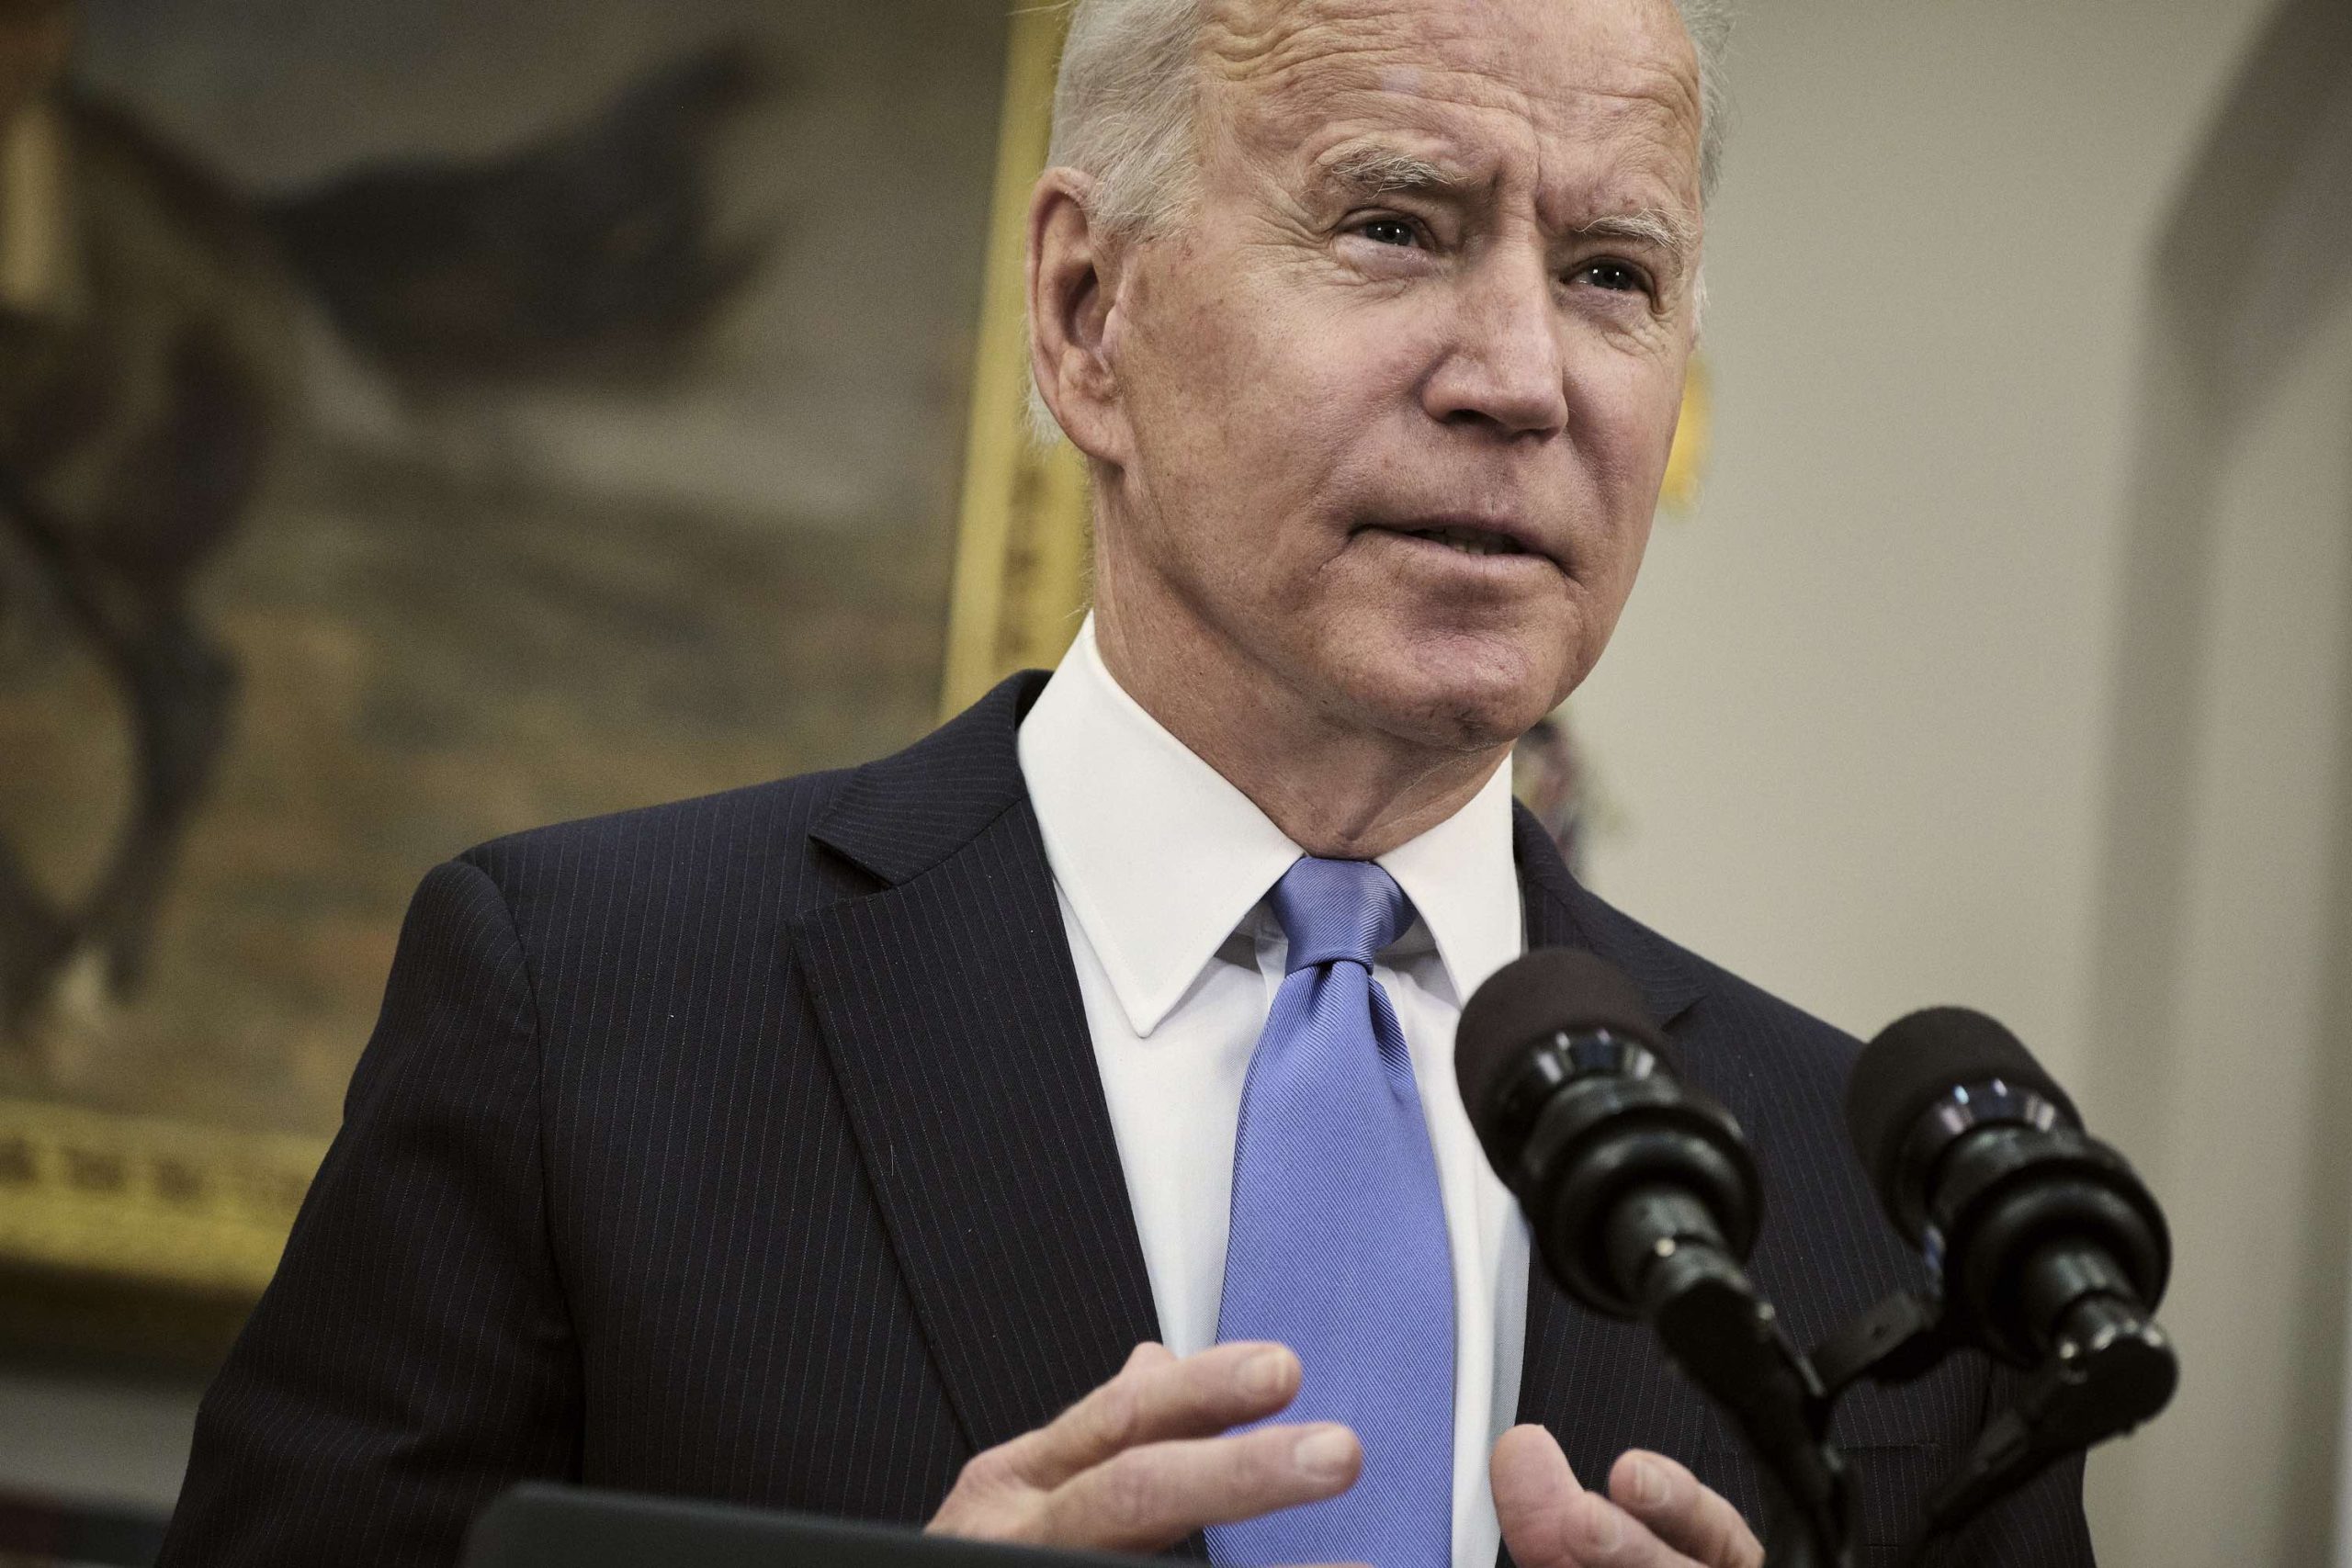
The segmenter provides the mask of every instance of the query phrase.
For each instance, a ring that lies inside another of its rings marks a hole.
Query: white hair
[[[1047,164],[1083,171],[1094,183],[1087,204],[1089,221],[1114,234],[1149,235],[1189,207],[1196,192],[1195,114],[1199,80],[1194,52],[1216,0],[1069,0],[1069,19],[1054,95]],[[1674,0],[1696,54],[1701,93],[1701,193],[1702,202],[1713,194],[1720,171],[1724,133],[1723,56],[1730,29],[1731,0]],[[1033,381],[1027,412],[1034,435],[1049,444],[1060,429]],[[1704,309],[1704,274],[1694,280],[1694,313]]]
[[[1055,94],[1049,164],[1082,170],[1096,182],[1088,217],[1114,232],[1149,233],[1190,202],[1195,176],[1193,121],[1198,77],[1193,52],[1215,0],[1073,0]],[[1730,0],[1675,0],[1697,57],[1702,101],[1701,189],[1702,200],[1713,192],[1720,171],[1723,138],[1723,56],[1730,28]]]

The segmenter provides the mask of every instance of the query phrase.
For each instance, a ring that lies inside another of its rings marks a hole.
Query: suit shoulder
[[[1777,1068],[1795,1067],[1831,1075],[1841,1083],[1861,1046],[1849,1032],[1808,1012],[1716,963],[1683,946],[1581,887],[1577,919],[1605,953],[1636,954],[1643,969],[1682,976],[1694,996],[1689,1021],[1691,1031],[1707,1038],[1736,1040],[1741,1053],[1770,1058]]]
[[[555,900],[566,907],[707,900],[712,893],[733,888],[771,901],[782,896],[785,913],[796,912],[823,890],[814,871],[808,829],[845,786],[853,769],[807,773],[695,797],[529,829],[479,844],[457,858],[485,874],[513,905]]]
[[[1714,963],[1693,954],[1690,957],[1708,976],[1709,989],[1705,1002],[1728,1018],[1736,1019],[1744,1034],[1790,1054],[1807,1066],[1836,1074],[1840,1083],[1861,1049],[1861,1042],[1847,1031],[1811,1013]]]

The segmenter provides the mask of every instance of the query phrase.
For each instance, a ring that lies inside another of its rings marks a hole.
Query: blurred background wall
[[[1864,1036],[1916,1006],[1959,1000],[2000,1015],[2078,1092],[2090,1124],[2132,1155],[2170,1210],[2178,1261],[2165,1319],[2183,1345],[2184,1389],[2164,1420],[2094,1460],[2089,1491],[2103,1559],[2120,1564],[2313,1564],[2329,1561],[2341,1472],[2352,953],[2352,6],[2260,0],[1892,6],[1781,0],[1746,7],[1736,46],[1731,165],[1707,237],[1717,440],[1702,503],[1689,522],[1662,522],[1625,624],[1576,707],[1607,806],[1590,856],[1598,887],[1685,942]]]
[[[1715,442],[1696,512],[1661,524],[1619,640],[1574,707],[1602,804],[1589,858],[1598,887],[1675,937],[1862,1035],[1930,1001],[1967,1001],[2010,1021],[2150,1177],[2175,1220],[2179,1266],[2165,1318],[2183,1344],[2187,1381],[2171,1415],[2093,1463],[2091,1506],[2105,1562],[2167,1565],[2352,1563],[2352,1530],[2338,1531],[2352,1178],[2343,1122],[2352,1100],[2352,38],[2343,0],[1984,0],[1967,6],[1749,0],[1735,43],[1731,161],[1708,237]],[[28,1367],[0,1376],[0,1482],[167,1503],[193,1387],[111,1369]]]

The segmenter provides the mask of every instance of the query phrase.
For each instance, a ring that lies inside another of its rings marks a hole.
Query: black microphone
[[[1886,1028],[1863,1050],[1849,1077],[1847,1111],[1850,1134],[1883,1207],[1905,1238],[1924,1250],[1943,1288],[1945,1308],[1955,1330],[2014,1366],[2035,1367],[2064,1348],[2156,1332],[2147,1320],[2163,1296],[2171,1265],[2168,1234],[2160,1208],[2120,1154],[2087,1135],[2069,1098],[2006,1028],[1983,1014],[1957,1007],[1912,1013]],[[2170,1382],[2173,1361],[2159,1335],[2146,1375]]]
[[[1457,1030],[1456,1074],[1470,1118],[1492,1165],[1523,1206],[1544,1260],[1564,1290],[1591,1310],[1618,1319],[1649,1318],[1665,1301],[1702,1279],[1732,1270],[1752,1251],[1762,1205],[1755,1163],[1736,1121],[1720,1105],[1680,1084],[1665,1055],[1661,1036],[1630,979],[1604,961],[1579,949],[1552,948],[1529,953],[1490,977],[1465,1005]]]
[[[1457,1028],[1455,1067],[1465,1107],[1491,1165],[1521,1201],[1544,1266],[1571,1298],[1602,1315],[1647,1323],[1673,1360],[1728,1416],[1765,1469],[1767,1561],[1778,1568],[1843,1568],[1852,1509],[1842,1460],[1827,1442],[1828,1402],[1820,1380],[1741,1267],[1756,1242],[1763,1201],[1757,1167],[1737,1122],[1723,1106],[1682,1083],[1637,989],[1623,974],[1589,952],[1556,948],[1532,951],[1495,974],[1467,1002]]]
[[[1864,1048],[1849,1078],[1849,1134],[1883,1207],[1905,1237],[1922,1250],[1939,1288],[1937,1300],[1895,1295],[1815,1351],[1834,1390],[1864,1372],[1884,1382],[1918,1375],[1953,1342],[1968,1342],[2029,1371],[2009,1407],[1994,1415],[1959,1470],[1932,1495],[1905,1562],[2060,1459],[2132,1428],[2164,1409],[2178,1382],[2177,1355],[2153,1316],[2168,1280],[2171,1249],[2161,1210],[2120,1155],[2086,1134],[2071,1100],[2017,1039],[1989,1017],[1963,1009],[1939,1007],[1897,1020]]]

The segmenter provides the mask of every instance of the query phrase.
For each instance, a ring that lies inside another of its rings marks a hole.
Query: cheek
[[[1611,632],[1628,600],[1646,549],[1654,519],[1654,507],[1643,504],[1629,519],[1614,561],[1615,574],[1608,593],[1608,612],[1604,636]]]
[[[1354,322],[1281,309],[1282,301],[1244,298],[1227,306],[1221,320],[1213,315],[1189,346],[1197,414],[1231,453],[1257,455],[1274,473],[1310,469],[1366,414],[1373,380],[1352,339]],[[1253,481],[1272,476],[1260,470]]]
[[[1572,423],[1581,423],[1610,456],[1611,471],[1664,473],[1680,409],[1686,355],[1598,343],[1582,345],[1573,355],[1567,368]]]
[[[1605,496],[1607,512],[1638,553],[1666,472],[1680,407],[1680,366],[1620,360],[1572,378],[1571,427],[1583,430],[1579,446]]]
[[[1330,476],[1378,411],[1380,371],[1370,360],[1378,346],[1354,321],[1289,308],[1275,291],[1242,284],[1217,297],[1193,290],[1157,298],[1153,325],[1131,332],[1125,379],[1137,434],[1138,479],[1149,493],[1152,510],[1191,540],[1216,540],[1222,558],[1264,578],[1271,559],[1329,552],[1344,535],[1336,519],[1319,514],[1331,494]],[[1210,258],[1186,259],[1197,277],[1231,277]]]

